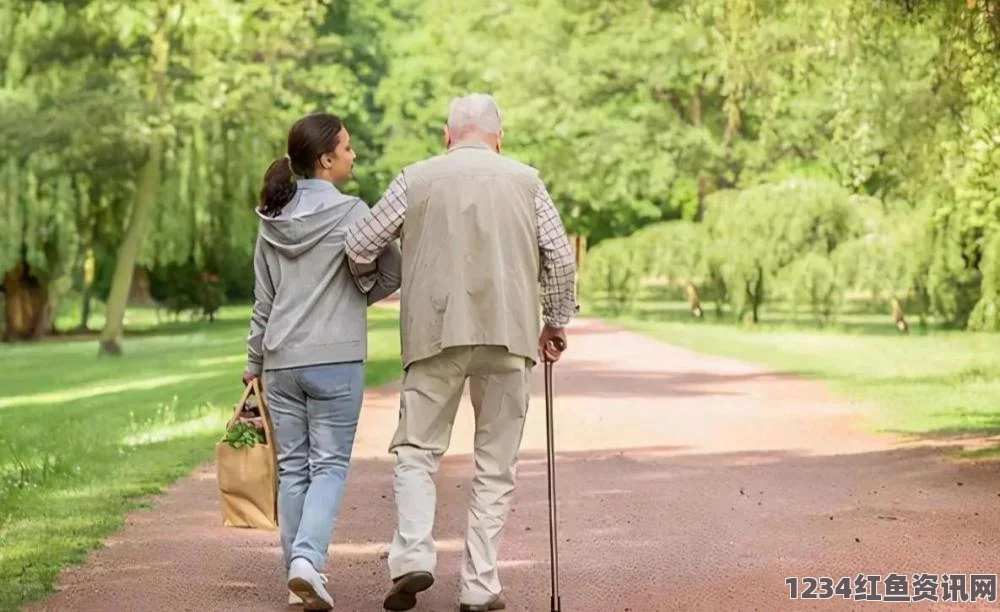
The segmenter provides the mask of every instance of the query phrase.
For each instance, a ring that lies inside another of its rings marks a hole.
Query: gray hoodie
[[[296,194],[276,218],[259,215],[260,222],[254,257],[255,279],[255,297],[248,339],[248,372],[259,374],[265,369],[270,370],[339,362],[362,361],[367,358],[367,306],[390,295],[400,287],[402,258],[396,243],[384,250],[378,261],[376,285],[367,295],[360,290],[349,269],[344,250],[347,228],[371,212],[361,199],[341,193],[332,183],[317,179],[298,180]]]

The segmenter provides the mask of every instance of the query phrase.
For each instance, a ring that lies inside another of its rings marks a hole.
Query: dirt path
[[[857,433],[865,407],[832,398],[823,387],[731,360],[695,354],[589,320],[573,326],[570,352],[556,370],[561,599],[566,612],[733,610],[881,609],[885,602],[789,600],[785,577],[854,577],[858,574],[996,574],[1000,569],[1000,481],[997,464],[955,465],[943,460],[937,448],[900,445]],[[33,609],[87,611],[200,610],[286,610],[277,538],[274,534],[221,528],[213,471],[207,467],[179,483],[149,511],[139,512],[83,567],[63,574],[59,593]],[[398,413],[395,387],[368,393],[344,507],[327,570],[339,611],[377,611],[388,580],[384,558],[394,521],[390,464],[384,452]],[[548,611],[548,547],[543,394],[540,369],[536,374],[531,417],[525,436],[518,490],[501,557],[509,610]],[[462,406],[450,451],[439,476],[438,540],[441,549],[438,583],[422,597],[418,611],[457,610],[457,582],[467,485],[470,475],[471,411],[467,402]],[[986,610],[984,601],[932,606],[925,600],[911,609]]]

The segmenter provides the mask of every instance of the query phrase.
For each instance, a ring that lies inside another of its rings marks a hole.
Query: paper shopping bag
[[[277,504],[278,472],[273,424],[257,378],[247,385],[240,402],[236,404],[233,416],[227,424],[226,433],[216,446],[215,453],[218,485],[221,497],[224,526],[276,530],[278,525]]]

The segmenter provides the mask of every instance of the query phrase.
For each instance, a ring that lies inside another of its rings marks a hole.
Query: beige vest
[[[513,354],[536,360],[540,329],[539,260],[534,196],[541,181],[533,168],[504,157],[480,143],[460,143],[445,154],[405,167],[407,210],[402,228],[401,342],[404,369],[412,362],[434,356],[448,347],[478,345],[502,345]]]

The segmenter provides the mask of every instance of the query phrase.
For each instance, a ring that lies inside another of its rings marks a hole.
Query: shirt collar
[[[455,143],[449,148],[449,152],[460,149],[471,148],[481,149],[490,151],[494,151],[489,145],[481,141],[472,139],[462,140]]]

